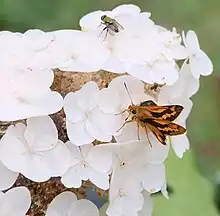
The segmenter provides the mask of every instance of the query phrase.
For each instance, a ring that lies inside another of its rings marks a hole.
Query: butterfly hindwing
[[[166,145],[166,138],[165,134],[164,134],[154,126],[152,124],[148,124],[147,122],[147,128],[154,134],[157,139],[161,144]]]
[[[153,126],[159,130],[162,134],[170,136],[183,134],[184,133],[186,132],[186,129],[180,125],[177,124],[169,121],[167,120],[152,118],[151,119],[147,119],[144,121],[148,124]]]

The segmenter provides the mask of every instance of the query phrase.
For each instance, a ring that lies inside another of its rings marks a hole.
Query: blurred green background
[[[0,0],[0,30],[6,30],[24,32],[25,30],[33,28],[38,28],[46,31],[67,28],[79,28],[78,23],[79,19],[85,14],[94,10],[103,9],[111,9],[120,4],[128,3],[132,3],[140,6],[143,11],[148,11],[152,13],[152,18],[155,22],[168,28],[177,27],[178,31],[191,29],[195,30],[198,35],[202,49],[209,55],[213,62],[214,66],[214,72],[212,76],[201,78],[201,85],[199,93],[193,97],[194,106],[188,122],[188,134],[190,139],[192,150],[186,154],[182,160],[178,159],[172,154],[167,162],[167,169],[168,181],[174,192],[170,196],[170,202],[159,196],[155,197],[155,216],[163,215],[164,216],[172,215],[181,216],[207,216],[218,215],[214,202],[216,191],[216,173],[220,168],[220,110],[219,112],[220,102],[219,95],[220,87],[220,0],[138,0],[134,1],[118,0],[56,0]]]

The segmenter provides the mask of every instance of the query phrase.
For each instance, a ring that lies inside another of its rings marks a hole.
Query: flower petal
[[[29,190],[25,187],[16,187],[11,189],[5,193],[3,201],[1,203],[1,215],[15,215],[14,213],[16,212],[16,215],[24,215],[26,214],[31,204],[31,198]]]
[[[21,167],[21,171],[20,172],[27,178],[33,181],[37,182],[41,182],[49,180],[52,176],[52,172],[49,167],[47,163],[47,161],[45,157],[45,154],[41,152],[38,153],[32,154],[28,154],[23,158],[27,161],[25,166]]]
[[[124,73],[125,69],[125,67],[122,61],[114,55],[112,53],[102,67],[103,70],[108,71],[114,73]]]
[[[82,31],[87,31],[97,29],[101,22],[101,17],[103,13],[100,9],[99,11],[95,11],[87,14],[81,18],[79,24],[82,29]]]
[[[49,205],[46,214],[46,216],[51,216],[55,215],[52,213],[56,213],[58,215],[56,216],[67,215],[72,204],[75,204],[73,203],[77,202],[77,198],[75,194],[72,192],[66,191],[62,193],[55,197]]]
[[[75,165],[81,161],[83,157],[82,154],[81,148],[80,148],[76,145],[72,143],[69,141],[68,140],[65,144],[66,146],[69,150],[71,154],[71,158],[70,165],[73,165],[71,166]],[[84,149],[83,147],[82,145],[82,149]],[[87,146],[90,144],[86,145]]]
[[[2,162],[0,162],[0,176],[1,174],[0,183],[0,191],[5,190],[11,187],[15,182],[19,174],[18,172],[14,172],[6,168]]]
[[[83,120],[85,117],[85,113],[84,111],[78,104],[79,97],[81,97],[80,92],[81,91],[76,91],[78,92],[71,92],[66,95],[64,99],[64,111],[66,115],[67,118],[74,123],[76,123]]]
[[[193,31],[191,30],[187,32],[186,37],[186,45],[188,49],[191,49],[189,50],[193,53],[195,53],[200,50],[200,47],[198,39],[196,33]]]
[[[202,74],[203,76],[207,76],[211,74],[213,71],[213,65],[211,61],[207,55],[206,53],[201,50],[194,55],[196,56],[192,56],[189,61],[190,63],[191,73],[192,71],[193,76],[197,79],[199,78],[198,74]]]
[[[53,42],[54,38],[54,35],[49,33],[46,33],[38,29],[30,29],[23,34],[23,38],[22,38],[25,45],[36,51],[39,51],[46,48],[49,44]],[[34,40],[34,44],[33,42]]]
[[[44,152],[45,160],[46,160],[48,165],[52,172],[51,176],[60,176],[66,172],[70,165],[70,159],[71,161],[70,153],[69,149],[67,147],[63,142],[59,140],[55,147],[52,149],[48,151]],[[62,158],[62,160],[59,160],[59,158]]]
[[[86,199],[83,199],[79,200],[75,203],[73,204],[69,210],[70,213],[78,216],[99,216],[99,211],[97,207],[90,201]]]
[[[9,169],[16,172],[20,172],[20,170],[28,164],[28,159],[25,155],[27,151],[27,150],[23,142],[24,138],[22,140],[22,134],[18,135],[17,127],[11,126],[8,130],[14,131],[14,133],[13,135],[11,131],[8,135],[7,133],[3,136],[1,140],[0,151],[0,157],[3,164]],[[20,127],[23,127],[23,124],[19,124]]]
[[[102,129],[100,128],[95,124],[94,123],[92,120],[88,119],[85,124],[86,129],[90,135],[96,139],[104,142],[108,142],[112,140],[112,135],[110,135],[104,131],[100,130]],[[100,119],[101,121],[101,118]]]
[[[51,149],[57,144],[58,138],[58,132],[56,127],[52,119],[48,116],[42,116],[44,117],[39,117],[31,118],[27,119],[27,127],[24,134],[26,141],[33,151],[43,151]]]
[[[15,98],[10,95],[2,99],[2,105],[0,108],[0,119],[3,121],[13,121],[27,118],[32,117],[41,116],[45,115],[52,114],[59,111],[62,108],[63,104],[63,99],[61,95],[59,93],[55,92],[50,92],[50,91],[45,94],[37,98],[32,98],[28,97],[22,98]]]
[[[93,142],[95,139],[86,131],[85,126],[83,121],[76,123],[74,123],[70,121],[67,119],[66,121],[67,133],[68,137],[72,143],[79,146]]]
[[[152,77],[150,75],[150,68],[146,66],[141,65],[137,65],[135,66],[134,66],[130,69],[128,71],[129,74],[147,83],[152,84],[154,83],[154,79],[152,79]]]
[[[99,106],[102,112],[105,113],[115,113],[117,111],[118,107],[120,104],[120,99],[116,89],[112,88],[105,88],[100,91],[99,104]]]
[[[97,85],[94,81],[90,81],[83,86],[80,91],[80,97],[78,103],[81,108],[86,111],[90,111],[94,109],[97,105],[99,97],[99,89]]]
[[[65,187],[70,188],[74,187],[75,188],[80,188],[82,184],[82,180],[80,174],[81,176],[81,165],[77,164],[77,165],[70,167],[65,174],[63,174],[61,178],[61,182],[63,183]]]
[[[152,216],[153,208],[153,204],[152,199],[149,193],[145,191],[143,192],[144,200],[144,204],[142,209],[138,214],[138,216]]]
[[[148,165],[150,164],[146,165],[144,170],[144,175],[142,183],[145,190],[146,190],[150,193],[154,193],[160,191],[164,184],[165,180],[165,168],[164,164],[154,165]]]
[[[131,4],[126,4],[118,6],[112,10],[112,12],[115,16],[120,15],[127,15],[136,16],[140,14],[141,10],[138,6]]]
[[[87,159],[86,159],[87,161],[96,171],[101,172],[107,172],[110,168],[112,164],[112,153],[107,149],[102,146],[104,145],[98,145],[93,147],[88,155]]]
[[[98,187],[104,190],[110,189],[109,188],[109,178],[108,174],[103,172],[104,173],[98,172],[91,167],[88,169],[89,173],[89,180]]]
[[[190,144],[188,138],[185,134],[181,135],[175,136],[170,137],[172,147],[176,154],[179,158],[182,158],[184,153],[185,152],[190,149]]]

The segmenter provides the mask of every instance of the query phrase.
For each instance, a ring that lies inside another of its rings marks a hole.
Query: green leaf
[[[214,205],[214,201],[213,188],[209,181],[200,175],[197,170],[194,163],[192,150],[184,154],[183,160],[176,157],[173,152],[170,152],[166,165],[167,169],[167,177],[168,183],[172,188],[174,192],[170,195],[170,199],[166,200],[163,196],[154,196],[154,211],[153,216],[168,216],[172,215],[181,216],[215,216],[219,215]]]

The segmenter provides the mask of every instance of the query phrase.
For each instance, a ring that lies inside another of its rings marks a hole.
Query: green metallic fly
[[[108,33],[113,36],[114,36],[114,34],[119,32],[121,32],[119,31],[124,29],[123,26],[114,19],[111,18],[105,15],[104,15],[102,16],[101,17],[101,21],[102,21],[100,25],[103,25],[101,24],[105,25],[105,26],[100,34],[101,35],[106,29],[106,33],[105,38],[106,38]]]

